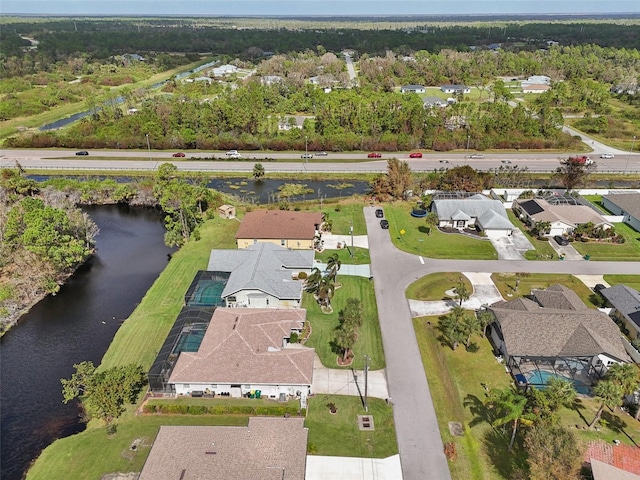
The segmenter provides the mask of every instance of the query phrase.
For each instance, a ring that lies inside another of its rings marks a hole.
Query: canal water
[[[4,480],[20,480],[32,461],[44,448],[58,438],[68,436],[83,430],[76,403],[63,404],[60,379],[69,378],[74,371],[73,364],[88,360],[93,361],[97,366],[122,322],[129,316],[167,263],[171,250],[164,245],[164,230],[161,214],[155,210],[130,208],[126,206],[100,206],[84,208],[101,229],[97,239],[97,254],[70,279],[55,296],[49,296],[37,304],[0,341],[1,408],[0,429],[0,477]]]

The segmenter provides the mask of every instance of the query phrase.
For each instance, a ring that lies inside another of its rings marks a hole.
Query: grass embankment
[[[497,253],[489,241],[485,239],[478,239],[458,234],[447,234],[439,232],[436,227],[431,227],[430,234],[427,236],[427,227],[424,218],[415,218],[410,215],[412,208],[416,205],[412,202],[395,202],[384,205],[385,216],[389,221],[390,237],[396,247],[406,252],[430,258],[449,259],[475,259],[488,260],[497,259]],[[400,233],[404,229],[404,234]]]
[[[452,272],[431,274],[423,277],[414,282],[407,288],[406,293],[407,298],[424,301],[433,301],[446,300],[452,298],[445,294],[446,291],[455,288],[461,279],[469,292],[473,293],[473,287],[470,281],[462,273]]]
[[[359,397],[334,395],[318,395],[309,399],[308,410],[305,426],[309,428],[308,449],[312,454],[332,456],[348,456],[370,458],[385,458],[398,453],[398,449],[392,407],[386,405],[384,400],[373,398],[368,398],[368,412],[366,413]],[[357,416],[367,414],[373,417],[375,431],[360,431],[358,427]],[[331,414],[327,404],[332,402],[337,408],[336,414]]]
[[[357,298],[361,300],[363,311],[363,324],[358,330],[358,338],[354,348],[354,359],[352,365],[346,368],[364,369],[364,354],[370,357],[369,366],[371,370],[385,368],[385,361],[373,283],[364,277],[352,277],[338,274],[337,281],[343,285],[337,289],[331,302],[334,312],[330,314],[324,314],[311,294],[304,293],[302,306],[307,309],[307,320],[311,325],[312,333],[305,345],[315,348],[324,366],[331,368],[339,368],[337,364],[338,353],[333,346],[336,330],[339,325],[339,311],[344,308],[347,298]]]
[[[528,229],[520,219],[518,219],[511,209],[507,209],[507,213],[510,221],[521,230],[521,231],[534,247],[534,250],[525,251],[524,257],[528,260],[548,260],[556,257],[556,253],[549,243],[549,240],[538,240],[536,236],[531,235]]]
[[[339,259],[342,264],[352,264],[363,265],[370,264],[370,258],[369,249],[357,247],[352,249],[349,245],[349,249],[344,248],[338,249],[329,249],[325,250],[321,253],[316,252],[315,259],[323,263],[327,263],[328,257],[337,253]],[[352,258],[348,250],[353,250],[354,255]]]
[[[526,454],[523,450],[521,442],[517,441],[512,452],[507,451],[511,429],[493,430],[487,422],[483,403],[486,397],[482,382],[489,388],[504,388],[510,385],[512,379],[506,372],[504,366],[496,362],[488,339],[476,337],[474,341],[481,347],[477,353],[469,353],[461,346],[455,352],[439,343],[437,327],[438,317],[422,317],[414,319],[414,326],[443,441],[456,443],[457,459],[449,462],[453,480],[481,479],[495,479],[506,480],[511,478],[515,468],[526,468]],[[633,445],[640,440],[640,424],[627,414],[617,410],[613,413],[605,409],[599,431],[587,429],[587,425],[594,417],[600,402],[584,397],[579,399],[574,409],[560,409],[560,424],[575,430],[580,441],[602,440],[611,444],[615,438],[626,444]],[[458,437],[451,435],[448,426],[449,421],[460,422],[464,425],[464,436]],[[519,438],[524,430],[521,426]]]
[[[530,294],[532,289],[543,289],[553,284],[560,284],[565,286],[575,292],[584,303],[591,308],[597,308],[597,305],[591,301],[594,294],[582,281],[570,274],[540,274],[518,273],[495,273],[490,276],[503,298],[508,300],[513,299]],[[518,285],[516,291],[516,281],[519,281]]]

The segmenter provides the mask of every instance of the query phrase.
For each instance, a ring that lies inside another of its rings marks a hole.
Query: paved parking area
[[[314,364],[313,379],[311,392],[316,395],[325,394],[348,395],[357,396],[364,395],[364,371],[360,370],[353,370],[346,368],[328,368],[323,366],[319,358],[316,353]],[[372,397],[385,399],[389,398],[386,375],[386,371],[383,369],[379,370],[369,370],[367,382],[368,384],[368,396]]]
[[[533,246],[523,233],[515,228],[511,236],[491,234],[493,232],[487,232],[487,237],[497,251],[499,260],[524,260],[523,253],[534,248]]]
[[[306,480],[403,480],[399,454],[384,459],[323,456],[307,455]]]

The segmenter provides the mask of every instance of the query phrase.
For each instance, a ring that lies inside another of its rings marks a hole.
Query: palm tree
[[[459,281],[454,290],[456,297],[459,301],[459,305],[462,306],[462,303],[470,298],[471,294],[463,280],[461,276]]]
[[[253,172],[252,174],[255,179],[258,180],[262,179],[265,175],[265,171],[264,166],[260,163],[256,163],[253,168]]]
[[[328,257],[327,264],[327,276],[331,277],[335,281],[337,275],[338,270],[339,272],[341,266],[341,262],[337,253],[336,253]]]
[[[562,406],[569,407],[575,400],[577,393],[574,386],[571,382],[555,377],[553,377],[548,380],[544,393],[548,400],[550,409],[555,412]]]
[[[333,279],[327,276],[323,276],[318,284],[317,295],[321,304],[326,308],[330,308],[331,300],[334,294],[335,289],[335,285]]]
[[[336,334],[335,341],[337,345],[343,352],[343,361],[346,361],[348,356],[349,351],[352,349],[356,342],[357,337],[356,332],[353,326],[347,324],[343,324]]]
[[[600,419],[605,406],[606,406],[613,410],[618,403],[619,405],[622,395],[622,387],[613,381],[604,379],[600,381],[594,388],[593,391],[595,398],[600,400],[601,404],[593,420],[589,425],[589,427],[593,427]]]
[[[621,364],[615,364],[610,367],[605,377],[606,378],[611,380],[618,384],[621,388],[623,397],[634,393],[640,385],[640,372],[635,364],[623,363]],[[640,417],[640,408],[638,408],[634,417],[637,421]]]
[[[512,423],[512,432],[508,450],[512,450],[519,423],[531,424],[535,417],[534,413],[526,413],[527,399],[519,390],[513,387],[502,389],[493,389],[489,392],[486,403],[487,407],[494,412],[494,419],[491,426],[499,426]]]
[[[307,278],[305,282],[305,291],[313,294],[317,295],[318,291],[319,284],[322,278],[322,273],[318,267],[314,267],[311,272]]]
[[[489,325],[494,321],[494,317],[492,313],[488,310],[485,309],[480,311],[476,311],[476,317],[477,317],[480,329],[480,333],[482,337],[486,337],[486,330]]]

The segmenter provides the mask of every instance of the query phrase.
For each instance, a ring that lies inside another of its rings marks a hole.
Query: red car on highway
[[[368,154],[368,158],[380,158],[383,156],[379,153],[375,152],[372,152]]]
[[[423,156],[421,152],[413,152],[408,156],[411,158],[422,158],[422,156]]]
[[[173,157],[185,157],[185,153],[179,152],[172,154]]]

